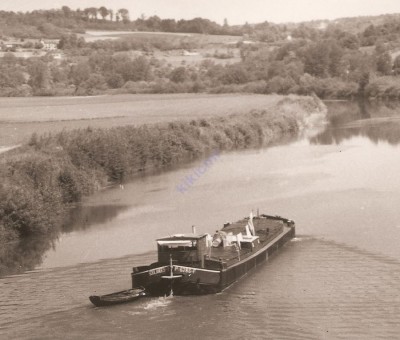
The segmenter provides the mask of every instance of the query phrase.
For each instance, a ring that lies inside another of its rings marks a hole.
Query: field
[[[180,37],[190,37],[194,39],[199,43],[204,44],[218,44],[235,43],[242,38],[238,36],[220,35],[213,35],[193,33],[182,33],[160,32],[152,32],[130,31],[107,31],[91,30],[87,30],[85,34],[79,34],[78,36],[82,37],[88,42],[99,40],[110,39],[115,39],[124,37],[129,36],[134,36],[150,38],[155,36],[159,36],[161,35],[167,39],[175,38]]]
[[[162,51],[155,49],[151,51],[144,52],[140,51],[132,51],[131,55],[142,55],[151,56],[161,60],[162,59],[173,66],[177,67],[183,64],[195,64],[207,59],[212,59],[215,63],[222,64],[240,62],[240,50],[236,47],[236,43],[243,37],[223,35],[214,35],[190,33],[149,32],[119,31],[92,31],[88,30],[85,34],[79,34],[80,37],[84,38],[86,42],[92,42],[100,40],[112,40],[129,37],[130,38],[136,38],[140,40],[147,39],[151,42],[151,39],[160,39],[161,36],[164,41],[176,46],[179,41],[184,41],[196,47],[189,51],[185,51],[181,49],[175,49],[166,51]],[[224,54],[230,53],[234,54],[232,58],[222,59],[213,57],[215,52]]]
[[[39,134],[88,127],[100,127],[104,128],[118,126],[147,124],[170,121],[181,119],[207,118],[217,115],[224,115],[247,112],[254,109],[267,109],[277,103],[281,96],[249,95],[226,94],[222,95],[192,94],[129,95],[123,95],[88,97],[41,97],[19,98],[0,98],[0,147],[15,145],[27,141],[34,131]]]
[[[229,48],[225,46],[213,46],[211,47],[194,49],[191,54],[185,55],[182,50],[162,51],[155,51],[151,53],[152,56],[160,60],[165,60],[169,64],[175,67],[183,66],[183,64],[187,65],[191,65],[198,64],[203,61],[207,59],[211,59],[214,63],[223,65],[236,63],[241,60],[240,55],[240,50],[236,48]],[[234,57],[223,59],[213,57],[216,52],[225,54],[232,53]]]

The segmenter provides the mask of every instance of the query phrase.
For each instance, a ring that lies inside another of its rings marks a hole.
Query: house
[[[59,40],[43,40],[44,39],[40,40],[40,42],[43,46],[42,49],[45,50],[50,51],[57,50],[57,45],[58,47]]]
[[[1,45],[1,49],[5,51],[15,51],[21,48],[22,48],[23,42],[13,40],[11,41],[2,41],[0,45]]]
[[[62,53],[51,53],[52,57],[56,60],[61,60],[65,58],[65,55]]]

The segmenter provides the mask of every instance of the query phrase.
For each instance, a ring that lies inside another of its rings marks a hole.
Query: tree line
[[[186,49],[198,46],[195,40],[176,37],[171,40],[161,37],[153,38],[151,43],[145,38],[137,37],[88,43],[74,35],[66,35],[61,38],[59,45],[64,51],[66,58],[61,61],[54,59],[52,55],[23,59],[15,57],[12,53],[7,53],[0,60],[0,96],[60,95],[90,95],[109,92],[140,93],[203,92],[221,93],[226,92],[244,92],[290,94],[308,94],[315,93],[322,98],[349,98],[357,96],[400,98],[400,88],[398,77],[400,73],[400,55],[392,59],[388,44],[379,41],[366,52],[353,44],[348,44],[349,40],[326,37],[310,40],[299,38],[272,49],[262,43],[248,45],[239,44],[241,60],[235,63],[219,64],[214,58],[207,58],[196,64],[173,66],[165,60],[156,58],[152,55],[155,50]],[[140,52],[131,56],[131,50]]]
[[[64,6],[60,9],[46,10],[36,10],[24,13],[20,12],[14,12],[0,11],[0,36],[6,37],[9,36],[19,38],[58,38],[60,34],[69,32],[82,33],[87,29],[114,30],[156,31],[171,32],[197,33],[208,34],[219,34],[240,35],[244,33],[247,29],[242,30],[241,26],[229,26],[226,20],[224,25],[220,25],[210,20],[198,17],[190,20],[161,19],[159,16],[151,16],[146,18],[144,14],[140,15],[137,19],[131,21],[131,15],[128,9],[124,8],[116,10],[103,6],[99,7],[90,7],[82,9],[72,10],[68,6]]]

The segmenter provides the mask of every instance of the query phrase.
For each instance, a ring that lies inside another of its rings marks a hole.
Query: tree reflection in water
[[[129,206],[117,205],[104,205],[100,206],[78,206],[73,208],[65,219],[65,223],[52,233],[43,235],[39,237],[34,237],[24,238],[14,242],[10,242],[3,244],[0,248],[0,277],[21,273],[32,270],[40,266],[43,261],[43,257],[45,253],[56,246],[57,241],[62,234],[69,233],[75,231],[89,229],[91,226],[106,222],[116,217],[121,212],[127,209]]]
[[[339,144],[348,139],[359,136],[365,137],[375,143],[386,142],[392,145],[396,145],[400,143],[400,103],[396,102],[377,102],[355,101],[351,102],[345,101],[340,101],[336,102],[327,102],[328,110],[328,119],[329,123],[325,131],[310,139],[311,144],[320,144],[324,145],[335,144]]]

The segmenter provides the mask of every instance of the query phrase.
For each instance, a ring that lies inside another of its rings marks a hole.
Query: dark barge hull
[[[149,266],[134,267],[132,275],[132,288],[141,286],[145,288],[147,294],[154,296],[162,296],[169,295],[172,290],[174,295],[197,295],[217,293],[223,290],[238,280],[253,269],[267,261],[270,256],[287,242],[295,237],[295,228],[292,221],[280,218],[284,222],[285,226],[280,234],[258,249],[257,249],[249,256],[228,266],[224,266],[221,262],[221,268],[210,269],[206,266],[202,267],[183,265],[173,265],[171,270],[171,266],[165,264],[155,263]],[[168,275],[173,275],[174,279],[168,279]]]

